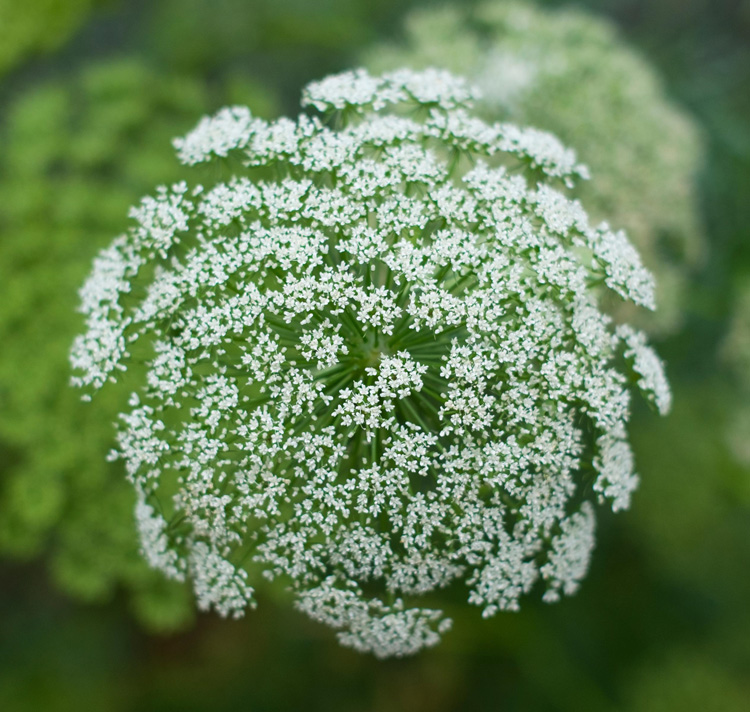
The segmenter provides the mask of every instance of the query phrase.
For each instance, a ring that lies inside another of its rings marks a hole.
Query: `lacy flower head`
[[[435,591],[455,583],[486,616],[518,608],[521,598],[535,587],[547,602],[577,591],[594,545],[594,504],[626,509],[638,481],[626,432],[631,384],[664,413],[671,399],[660,361],[640,331],[615,323],[597,307],[604,292],[653,309],[655,284],[623,232],[591,224],[581,204],[566,197],[564,188],[587,173],[574,154],[549,133],[508,124],[489,124],[471,115],[473,89],[446,72],[399,70],[376,78],[358,69],[310,84],[302,97],[309,114],[266,122],[242,107],[225,108],[174,144],[185,166],[210,163],[234,176],[211,186],[188,181],[160,188],[130,211],[135,224],[99,255],[80,294],[88,328],[71,350],[76,384],[94,391],[110,380],[132,380],[130,410],[122,415],[118,448],[138,497],[136,515],[144,556],[171,578],[191,581],[199,607],[235,617],[254,604],[254,590],[264,578],[283,581],[301,611],[337,630],[341,643],[383,657],[408,655],[435,643],[451,623],[433,603]]]
[[[593,179],[577,186],[575,196],[582,200],[593,218],[627,230],[645,263],[658,277],[659,312],[650,315],[620,308],[621,317],[636,320],[650,331],[661,334],[678,329],[685,313],[691,272],[701,260],[704,247],[695,179],[702,160],[702,143],[696,126],[686,113],[669,100],[656,71],[618,36],[615,28],[605,20],[580,9],[545,9],[525,0],[485,0],[474,6],[465,3],[415,10],[406,19],[403,44],[374,46],[363,53],[363,64],[379,72],[405,65],[415,68],[439,66],[464,75],[480,87],[483,95],[476,108],[481,118],[529,124],[550,131],[575,148],[591,170]]]

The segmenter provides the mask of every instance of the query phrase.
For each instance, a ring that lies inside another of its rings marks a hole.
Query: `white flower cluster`
[[[406,65],[415,68],[439,66],[467,77],[479,87],[483,97],[475,102],[476,113],[489,122],[501,120],[544,128],[578,149],[580,156],[590,168],[595,179],[578,185],[575,193],[593,217],[625,229],[647,265],[658,276],[659,313],[639,314],[622,306],[618,313],[626,320],[644,324],[650,332],[668,333],[680,326],[693,268],[697,266],[705,251],[695,178],[702,162],[701,134],[688,115],[669,100],[654,69],[619,37],[615,27],[599,16],[579,8],[547,8],[526,0],[482,0],[477,3],[456,2],[411,10],[405,21],[399,44],[379,44],[364,50],[360,61],[375,72]]]
[[[594,540],[594,498],[625,508],[637,481],[626,436],[630,377],[664,413],[670,403],[661,363],[638,331],[614,325],[596,304],[604,290],[652,308],[653,281],[624,235],[590,223],[582,207],[559,190],[586,170],[555,138],[540,131],[484,122],[468,113],[472,90],[446,73],[399,71],[374,78],[360,69],[308,86],[305,101],[325,114],[265,122],[236,107],[206,119],[176,147],[187,165],[232,156],[244,174],[208,188],[182,183],[159,191],[131,212],[137,223],[100,255],[81,293],[88,331],[72,347],[77,385],[98,388],[134,363],[146,365],[119,434],[120,451],[139,496],[137,514],[144,554],[171,577],[192,580],[200,607],[238,616],[252,601],[258,577],[282,577],[308,615],[337,629],[342,643],[381,657],[406,655],[437,642],[450,623],[438,609],[421,607],[422,596],[462,579],[485,615],[518,608],[521,596],[539,584],[547,601],[574,592],[585,574]]]

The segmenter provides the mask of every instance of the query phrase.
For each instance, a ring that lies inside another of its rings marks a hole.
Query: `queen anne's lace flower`
[[[326,115],[267,123],[238,108],[224,110],[175,143],[183,162],[244,161],[242,175],[214,186],[179,184],[158,191],[131,212],[137,223],[100,256],[81,294],[88,327],[71,352],[78,385],[98,388],[139,360],[149,368],[145,383],[138,383],[119,435],[120,450],[138,494],[137,518],[146,557],[170,576],[192,580],[200,607],[238,616],[252,603],[258,576],[284,579],[307,614],[339,630],[341,643],[382,656],[407,655],[435,642],[451,624],[438,609],[420,607],[420,596],[462,579],[485,615],[518,608],[520,598],[538,583],[550,601],[575,591],[586,570],[594,539],[592,495],[621,509],[638,483],[625,431],[629,413],[628,376],[665,412],[670,398],[660,362],[638,331],[613,326],[596,304],[606,289],[642,306],[653,307],[653,281],[623,234],[590,225],[583,208],[554,186],[585,174],[585,167],[551,135],[506,124],[488,124],[470,115],[472,89],[447,73],[399,71],[374,78],[360,69],[308,86],[304,101]]]

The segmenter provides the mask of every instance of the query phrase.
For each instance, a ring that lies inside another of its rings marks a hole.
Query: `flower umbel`
[[[306,614],[337,629],[342,643],[381,657],[408,655],[436,642],[451,622],[423,603],[425,595],[460,579],[469,587],[469,600],[487,614],[518,608],[520,598],[539,582],[549,601],[574,592],[585,574],[594,539],[594,498],[623,509],[637,483],[625,430],[629,414],[629,377],[665,412],[670,402],[661,363],[638,331],[616,328],[596,304],[605,290],[652,309],[653,281],[624,235],[590,225],[583,208],[560,190],[587,171],[551,134],[507,124],[488,124],[470,114],[473,91],[462,81],[442,71],[398,71],[375,78],[358,69],[307,86],[302,101],[324,115],[264,122],[242,108],[225,109],[174,143],[184,164],[211,162],[233,170],[233,178],[210,187],[183,183],[160,189],[131,212],[137,223],[100,255],[81,293],[88,326],[71,351],[76,385],[97,388],[126,371],[131,362],[146,363],[146,378],[136,388],[119,434],[120,451],[139,497],[137,515],[145,556],[170,576],[192,580],[200,608],[237,616],[250,604],[258,577],[283,578]]]

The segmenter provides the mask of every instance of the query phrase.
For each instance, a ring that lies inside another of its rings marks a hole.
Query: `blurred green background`
[[[750,0],[589,0],[577,4],[611,20],[663,77],[669,98],[694,118],[706,147],[698,182],[699,214],[708,254],[692,274],[681,328],[657,344],[668,365],[675,396],[674,412],[664,420],[636,409],[631,433],[642,483],[630,511],[614,516],[601,512],[593,565],[578,594],[551,607],[529,598],[520,613],[505,613],[485,622],[456,595],[445,602],[456,623],[441,645],[412,659],[381,662],[339,647],[330,631],[270,599],[240,622],[193,614],[188,592],[164,581],[141,562],[128,524],[133,495],[115,466],[104,461],[122,394],[113,389],[95,406],[84,406],[68,387],[67,347],[80,326],[75,295],[94,254],[124,227],[128,207],[155,185],[181,175],[168,140],[194,126],[199,116],[229,103],[245,103],[263,117],[295,111],[303,83],[350,66],[368,45],[399,40],[403,15],[418,2],[399,0],[0,0],[0,711],[88,710],[117,712],[315,710],[351,712],[487,710],[529,711],[738,712],[750,709],[750,465],[741,455],[750,438],[750,356],[737,356],[731,344],[744,344],[750,355],[750,249]]]

